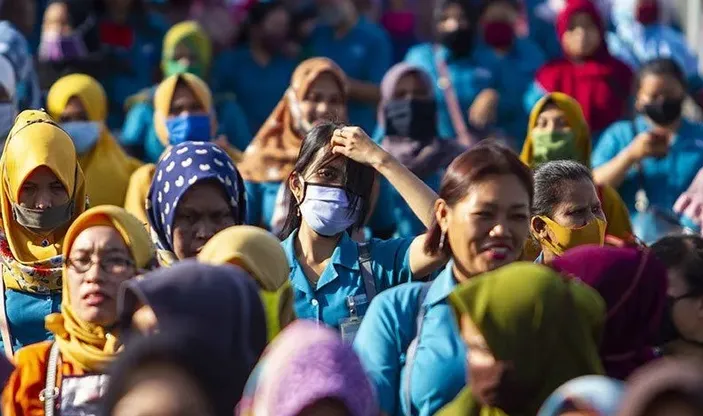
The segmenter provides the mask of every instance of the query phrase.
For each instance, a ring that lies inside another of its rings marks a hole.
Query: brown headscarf
[[[332,60],[317,57],[303,61],[293,73],[290,85],[273,111],[245,151],[242,161],[237,166],[244,180],[252,182],[279,182],[284,180],[293,169],[303,138],[296,128],[294,117],[291,110],[291,100],[297,100],[292,104],[294,112],[298,103],[304,98],[313,83],[324,73],[328,73],[334,76],[342,88],[345,100],[347,95],[348,85],[347,78],[344,72]]]

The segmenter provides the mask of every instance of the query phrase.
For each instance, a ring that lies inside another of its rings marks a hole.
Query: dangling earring
[[[442,251],[444,247],[446,236],[446,232],[444,231],[443,230],[440,237],[439,246],[439,251]]]

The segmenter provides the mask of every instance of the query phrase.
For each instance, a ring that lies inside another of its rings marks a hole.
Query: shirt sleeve
[[[409,257],[410,253],[410,248],[413,238],[398,238],[389,240],[371,239],[370,245],[373,273],[376,278],[379,290],[386,289],[404,283],[412,281],[413,275],[411,270]]]
[[[600,167],[614,158],[622,151],[623,147],[619,138],[622,128],[619,122],[609,127],[601,136],[591,156],[591,164],[594,169]]]
[[[360,359],[369,379],[376,389],[381,406],[381,410],[390,416],[398,414],[397,410],[400,406],[399,399],[401,372],[407,347],[410,343],[415,331],[413,313],[416,308],[409,308],[404,306],[416,301],[421,285],[417,284],[410,286],[404,286],[383,292],[376,296],[371,303],[365,315],[354,341],[353,347]]]

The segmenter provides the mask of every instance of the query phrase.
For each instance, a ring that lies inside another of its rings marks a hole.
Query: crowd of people
[[[703,124],[703,80],[696,55],[688,48],[672,1],[653,0],[1,0],[0,5],[0,283],[1,415],[398,416],[642,416],[703,414]]]

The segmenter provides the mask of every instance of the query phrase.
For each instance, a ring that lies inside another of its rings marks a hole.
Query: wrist
[[[377,150],[374,153],[373,157],[370,158],[370,166],[372,167],[380,173],[389,166],[393,159],[391,155],[382,148],[377,146]]]
[[[626,162],[627,162],[628,166],[630,166],[641,161],[642,158],[641,158],[632,146],[628,146],[623,153],[623,157]]]

